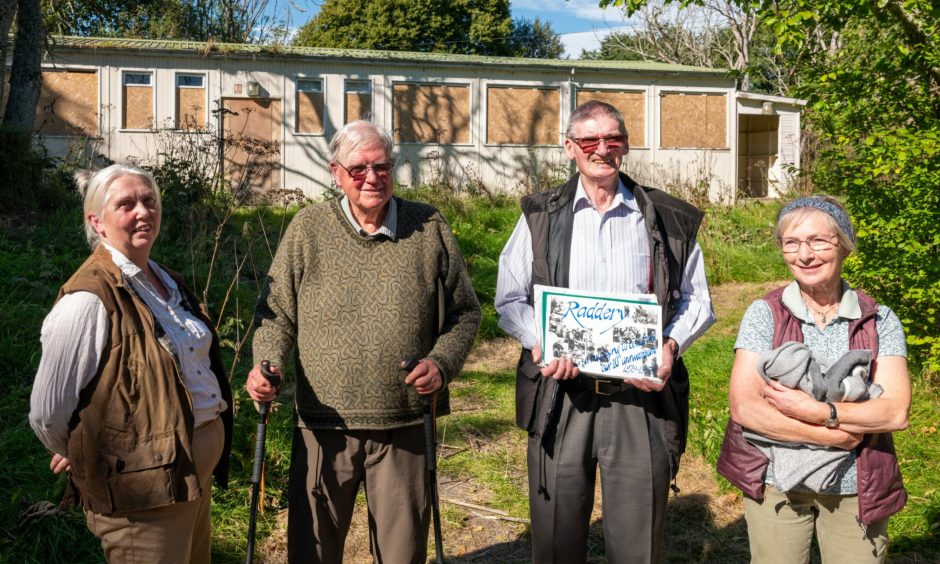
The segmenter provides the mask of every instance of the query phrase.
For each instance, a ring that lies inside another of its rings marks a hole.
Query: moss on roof
[[[200,54],[204,56],[265,56],[281,58],[326,59],[359,59],[371,62],[384,61],[391,62],[436,64],[510,66],[514,67],[601,70],[620,70],[629,72],[682,73],[717,76],[727,76],[727,70],[643,61],[614,61],[567,59],[538,59],[438,53],[304,47],[277,44],[268,45],[139,39],[58,36],[53,39],[53,43],[60,48],[165,51]]]

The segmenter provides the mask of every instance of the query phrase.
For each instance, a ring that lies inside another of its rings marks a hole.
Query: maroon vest
[[[866,525],[893,515],[902,509],[907,499],[894,449],[892,433],[875,433],[866,435],[857,449],[859,520]],[[735,421],[729,419],[717,466],[718,472],[750,497],[759,500],[763,499],[764,477],[768,459],[757,449],[742,437],[742,427]],[[862,313],[860,318],[851,322],[849,328],[849,349],[871,349],[873,358],[877,358],[878,342],[876,322],[877,304],[873,299],[861,292],[856,292]],[[791,315],[782,302],[783,288],[778,288],[763,297],[772,310],[774,325],[773,349],[788,341],[803,343],[803,336],[800,320]]]

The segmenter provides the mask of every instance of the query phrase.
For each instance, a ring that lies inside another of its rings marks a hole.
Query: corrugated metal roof
[[[265,45],[140,39],[57,36],[53,38],[53,45],[61,48],[157,51],[167,51],[200,54],[204,56],[262,56],[276,58],[333,59],[352,59],[408,63],[467,65],[487,64],[493,66],[595,70],[655,73],[672,73],[726,76],[726,70],[642,61],[612,61],[549,59],[536,59],[455,54],[310,47],[302,47],[286,45]]]

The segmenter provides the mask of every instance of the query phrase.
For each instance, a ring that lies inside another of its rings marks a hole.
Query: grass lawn
[[[519,216],[515,199],[461,198],[429,190],[403,191],[402,196],[431,201],[446,214],[459,240],[485,314],[473,361],[453,387],[453,414],[439,421],[439,436],[443,446],[439,472],[443,499],[445,549],[454,561],[521,562],[527,561],[525,436],[513,426],[514,345],[500,339],[493,307],[498,254]],[[88,254],[80,231],[80,211],[71,209],[33,218],[0,221],[0,297],[5,324],[0,325],[0,378],[9,394],[0,407],[0,454],[8,463],[0,481],[6,500],[0,507],[0,562],[101,562],[100,550],[78,512],[58,513],[51,505],[59,500],[65,482],[48,471],[48,456],[27,425],[29,394],[39,358],[38,330],[60,286]],[[752,203],[732,209],[711,208],[699,238],[706,256],[708,276],[715,289],[719,322],[686,354],[692,377],[691,436],[680,479],[681,495],[670,502],[666,561],[741,562],[748,557],[737,492],[716,478],[713,468],[728,415],[726,390],[736,327],[747,304],[787,275],[770,240],[775,204]],[[243,562],[256,416],[242,389],[249,360],[244,346],[259,285],[290,211],[263,208],[239,211],[216,239],[214,230],[198,225],[167,227],[154,255],[185,274],[196,291],[209,297],[210,310],[217,314],[227,360],[231,365],[237,412],[229,490],[213,492],[213,562]],[[895,436],[910,502],[891,522],[891,562],[940,562],[940,500],[936,477],[940,452],[937,383],[914,371],[914,397],[910,429]],[[283,561],[287,475],[291,436],[290,398],[283,397],[269,427],[265,499],[267,510],[259,520],[258,543],[267,562]],[[348,562],[367,561],[368,539],[359,514],[348,539]],[[591,561],[602,561],[603,547],[600,520],[592,522]]]

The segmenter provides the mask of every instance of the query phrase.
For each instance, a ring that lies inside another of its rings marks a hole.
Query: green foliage
[[[429,0],[381,0],[366,3],[355,0],[326,0],[317,15],[300,29],[295,40],[295,45],[346,48],[361,48],[403,51],[442,52],[477,54],[507,54],[506,43],[500,39],[511,36],[512,26],[508,0],[462,0],[446,3]]]
[[[940,85],[922,72],[917,61],[936,57],[940,47],[923,47],[921,55],[903,47],[907,34],[901,25],[867,25],[863,19],[848,20],[842,30],[843,48],[807,76],[801,90],[814,104],[809,119],[825,140],[812,173],[819,189],[844,195],[858,232],[857,251],[845,264],[845,274],[849,280],[895,310],[905,327],[914,362],[940,372],[940,341],[936,330],[940,323],[940,262],[936,258],[940,249],[940,109]]]
[[[0,162],[4,163],[4,171],[0,176],[0,212],[16,211],[25,212],[62,206],[74,202],[75,196],[68,188],[71,183],[69,176],[69,168],[58,168],[59,161],[48,154],[42,145],[33,146],[31,136],[3,127],[0,131]]]
[[[731,4],[756,11],[765,40],[769,31],[776,39],[776,53],[791,52],[801,60],[787,79],[794,95],[810,100],[806,122],[821,142],[815,163],[806,163],[818,190],[843,195],[858,227],[858,252],[846,264],[845,273],[849,280],[895,310],[905,324],[913,361],[940,372],[937,305],[940,301],[940,263],[936,259],[940,245],[940,148],[940,44],[935,39],[940,33],[940,11],[932,0],[909,0],[894,2],[790,0],[770,3],[751,0],[735,0]],[[647,4],[646,0],[599,0],[602,6],[619,6],[629,15]],[[666,0],[681,7],[704,4],[699,0]],[[772,76],[766,67],[756,73],[766,79]]]
[[[433,52],[547,58],[560,57],[564,50],[559,38],[550,25],[539,20],[511,19],[508,0],[456,0],[448,3],[431,0],[381,0],[365,3],[355,0],[326,0],[318,14],[300,29],[294,41],[297,46],[372,49],[400,51]]]
[[[203,41],[214,40],[226,42],[243,43],[271,39],[272,17],[264,13],[272,0],[87,0],[80,2],[62,2],[58,0],[42,0],[42,7],[47,27],[56,34],[103,37],[126,37],[156,39],[173,39]]]
[[[564,53],[564,47],[561,42],[560,38],[554,30],[550,22],[543,22],[537,18],[530,20],[523,18],[518,18],[513,20],[512,34],[509,40],[510,45],[509,51],[512,56],[530,58],[553,59],[561,58]]]
[[[710,284],[715,285],[731,282],[766,282],[788,278],[788,272],[773,239],[774,223],[779,206],[775,203],[747,202],[731,207],[715,205],[707,208],[705,218],[698,237],[706,262],[706,273]]]

